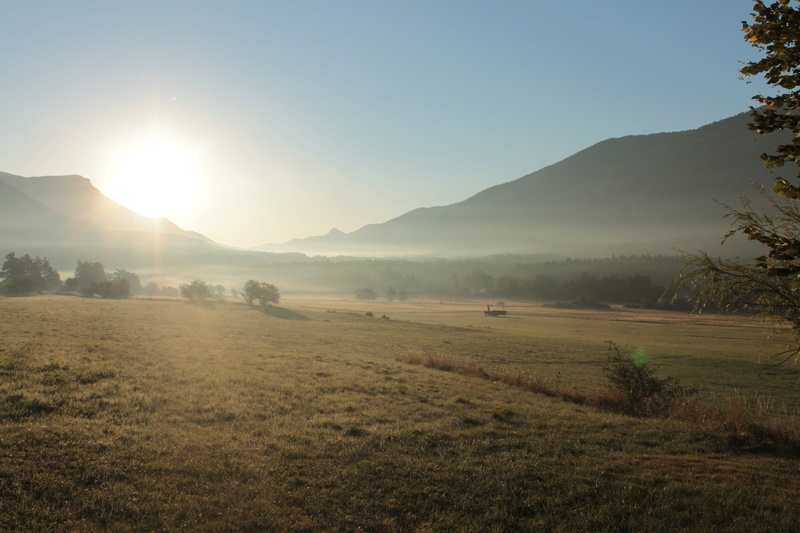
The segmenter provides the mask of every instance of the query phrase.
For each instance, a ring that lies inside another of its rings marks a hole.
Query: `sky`
[[[332,227],[348,233],[370,223],[384,222],[416,208],[456,203],[494,185],[513,180],[561,160],[600,141],[614,137],[691,129],[746,111],[763,84],[740,79],[741,62],[756,59],[759,52],[744,41],[740,21],[750,20],[751,0],[575,0],[567,3],[553,0],[359,0],[163,1],[0,0],[0,165],[0,171],[25,176],[81,174],[111,199],[149,216],[162,216],[224,244],[246,247],[327,233]]]

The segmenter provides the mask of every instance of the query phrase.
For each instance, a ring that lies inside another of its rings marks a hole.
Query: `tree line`
[[[493,298],[506,298],[548,300],[570,300],[583,297],[609,303],[634,303],[653,307],[664,293],[666,287],[654,284],[649,276],[616,274],[601,276],[593,276],[586,273],[559,281],[552,276],[539,274],[533,277],[517,278],[507,275],[495,277],[480,271],[476,271],[460,279],[454,279],[454,289],[457,294],[476,296],[487,296]]]
[[[378,294],[374,289],[367,287],[358,287],[355,292],[355,299],[362,301],[374,301],[378,299]],[[407,301],[410,295],[407,291],[401,289],[398,291],[393,288],[395,287],[389,287],[386,292],[385,297],[387,301],[392,302],[396,300],[403,302]]]
[[[589,298],[600,302],[637,305],[647,307],[657,306],[666,286],[653,281],[652,276],[641,274],[607,273],[614,270],[622,271],[631,264],[656,272],[667,271],[673,266],[674,259],[665,257],[620,257],[604,259],[554,261],[537,264],[523,262],[511,255],[473,260],[441,261],[374,260],[326,262],[322,265],[307,264],[319,277],[319,282],[342,284],[356,282],[355,299],[372,302],[382,296],[388,301],[406,301],[412,292],[433,297],[449,296],[552,301],[569,301],[579,298]],[[228,297],[241,298],[249,305],[277,305],[280,299],[280,292],[273,283],[251,279],[240,289],[231,289],[197,280],[177,286],[160,286],[153,281],[143,285],[137,274],[125,269],[108,270],[98,261],[78,260],[72,276],[63,281],[47,259],[28,255],[19,257],[12,251],[7,257],[0,275],[0,294],[16,296],[61,290],[89,297],[114,298],[127,298],[134,295],[180,297],[196,302]],[[319,266],[325,266],[328,272],[318,272]],[[472,270],[465,268],[471,262]]]
[[[135,273],[122,268],[109,273],[101,262],[78,260],[72,276],[62,281],[59,273],[52,266],[47,258],[33,257],[28,254],[18,257],[14,251],[6,255],[0,273],[0,294],[13,297],[60,291],[79,294],[85,297],[98,297],[110,299],[125,299],[135,295],[183,297],[192,302],[202,302],[212,299],[224,299],[226,288],[221,285],[211,285],[200,279],[196,279],[189,283],[182,284],[177,288],[169,286],[160,287],[153,281],[143,287],[140,277]],[[280,300],[280,292],[276,286],[267,282],[249,279],[241,290],[231,289],[230,295],[236,298],[241,297],[249,306],[258,301],[260,306],[277,305]]]
[[[5,261],[0,272],[0,292],[9,296],[20,296],[40,292],[47,292],[57,290],[61,285],[60,275],[50,264],[48,258],[32,257],[27,254],[19,258],[13,251],[5,256]]]

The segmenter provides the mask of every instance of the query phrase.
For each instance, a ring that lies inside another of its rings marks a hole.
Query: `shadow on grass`
[[[285,320],[300,320],[302,321],[309,320],[309,318],[295,311],[285,308],[273,306],[268,306],[260,308],[260,309],[263,314]]]

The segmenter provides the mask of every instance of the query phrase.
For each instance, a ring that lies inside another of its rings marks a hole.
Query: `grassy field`
[[[448,354],[493,370],[518,369],[564,388],[591,389],[604,387],[605,341],[612,340],[627,351],[643,347],[665,375],[676,376],[708,397],[730,396],[732,388],[752,399],[758,396],[777,411],[796,408],[800,384],[795,363],[759,375],[758,357],[779,351],[785,339],[764,337],[760,328],[740,317],[691,319],[679,315],[621,310],[585,313],[516,305],[507,318],[485,318],[482,302],[368,304],[332,299],[288,299],[283,307],[260,310],[229,302],[201,308],[176,301],[140,300],[110,301],[50,296],[0,301],[0,531],[610,531],[794,531],[800,517],[800,460],[796,449],[754,451],[701,426],[673,420],[631,418],[527,392],[500,382],[400,362],[405,353]]]
[[[768,331],[758,321],[746,316],[692,315],[665,311],[615,308],[609,311],[580,311],[545,308],[538,304],[508,302],[509,315],[505,317],[486,317],[483,313],[487,303],[483,300],[450,302],[422,301],[409,303],[359,302],[335,298],[296,298],[287,304],[299,310],[335,310],[363,314],[369,311],[376,317],[386,315],[391,319],[451,327],[434,335],[417,337],[407,345],[412,348],[475,357],[487,366],[519,368],[551,381],[586,389],[606,385],[601,368],[605,360],[606,342],[614,342],[629,352],[643,348],[662,373],[675,377],[707,394],[725,398],[737,394],[768,402],[779,411],[796,412],[800,407],[800,365],[792,362],[770,370],[770,356],[791,346],[789,331]]]

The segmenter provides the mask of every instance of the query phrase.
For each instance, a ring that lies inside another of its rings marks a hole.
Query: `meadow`
[[[800,453],[796,444],[763,446],[699,424],[673,419],[634,418],[520,389],[501,381],[407,363],[410,353],[468,361],[491,373],[522,372],[561,390],[595,391],[607,386],[603,371],[609,340],[627,353],[642,348],[662,372],[698,390],[704,401],[724,402],[737,397],[758,414],[796,427],[800,371],[794,362],[767,371],[759,360],[783,349],[788,341],[743,317],[706,317],[621,309],[604,312],[552,310],[529,304],[509,304],[509,317],[484,317],[485,301],[419,301],[401,304],[352,302],[341,298],[287,298],[282,306],[260,309],[229,301],[200,306],[165,299],[99,300],[62,296],[0,299],[0,531],[38,531],[793,531],[800,518]]]

